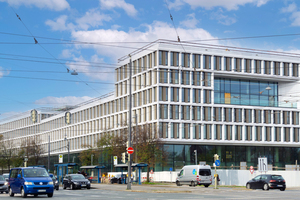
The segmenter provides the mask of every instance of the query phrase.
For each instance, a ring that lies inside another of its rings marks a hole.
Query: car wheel
[[[66,185],[64,183],[63,185],[63,189],[66,189]]]
[[[74,190],[75,189],[73,184],[71,184],[70,187],[71,190]]]
[[[56,190],[59,190],[59,186],[56,186]]]
[[[9,188],[9,196],[13,197],[14,195],[14,193],[13,193],[11,188]]]
[[[285,191],[285,188],[280,188],[280,191]]]
[[[192,187],[195,187],[196,186],[194,181],[192,181],[191,184]]]
[[[37,197],[38,195],[39,194],[34,194],[34,197]]]
[[[1,193],[2,194],[3,194],[2,190]]]
[[[181,185],[179,181],[176,181],[176,185],[178,186],[182,186]]]
[[[203,186],[208,187],[210,186],[206,184],[206,185]]]
[[[90,186],[87,186],[87,189],[90,189]]]
[[[24,188],[22,188],[21,191],[21,195],[24,199],[25,197],[26,199],[27,195],[24,190]]]
[[[49,197],[53,197],[53,193],[48,193],[47,196]]]
[[[6,191],[6,194],[8,194],[8,191]]]
[[[269,187],[267,183],[266,182],[263,186],[263,190],[269,190]]]
[[[247,190],[248,189],[251,189],[251,187],[249,183],[246,185]]]

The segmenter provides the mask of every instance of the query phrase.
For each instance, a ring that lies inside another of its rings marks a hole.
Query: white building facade
[[[239,166],[241,162],[246,162],[248,166],[257,164],[257,157],[262,156],[268,157],[268,163],[274,166],[282,167],[286,164],[291,164],[300,159],[299,126],[299,117],[300,105],[298,101],[300,95],[299,78],[299,60],[296,55],[273,52],[257,51],[239,48],[230,48],[189,43],[180,44],[167,41],[157,41],[131,54],[132,64],[132,123],[150,129],[157,129],[160,138],[164,140],[166,149],[169,153],[167,165],[163,166],[157,163],[156,170],[176,170],[187,164],[195,163],[194,150],[197,150],[197,160],[212,164],[214,154],[218,153],[221,157],[221,166]],[[30,113],[0,123],[0,134],[4,135],[5,139],[14,141],[17,149],[25,138],[38,135],[42,138],[44,148],[48,150],[48,138],[50,134],[51,156],[67,152],[65,137],[70,141],[70,153],[77,153],[83,150],[85,145],[94,146],[96,141],[100,138],[102,133],[109,131],[116,134],[124,134],[128,131],[129,85],[129,57],[123,57],[116,71],[115,93],[68,110],[71,114],[71,124],[65,124],[65,112],[53,115],[40,112],[38,120],[35,124],[30,119]]]

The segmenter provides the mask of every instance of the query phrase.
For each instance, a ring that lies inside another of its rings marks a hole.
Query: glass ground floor
[[[181,169],[184,165],[188,165],[195,164],[195,157],[194,150],[198,151],[197,152],[197,161],[198,163],[202,161],[209,165],[213,166],[214,158],[214,154],[218,154],[220,156],[221,166],[223,168],[229,168],[240,169],[241,162],[245,162],[249,169],[250,166],[257,167],[259,157],[268,157],[268,164],[279,169],[283,170],[286,165],[294,165],[297,161],[299,164],[300,158],[300,147],[281,147],[259,146],[244,146],[222,145],[165,145],[165,150],[168,151],[168,157],[167,162],[165,166],[158,164],[156,166],[156,171],[165,171],[171,168],[175,171]]]
[[[236,169],[240,169],[241,162],[246,162],[248,169],[250,166],[257,167],[259,157],[268,157],[268,164],[273,166],[273,169],[284,170],[285,165],[295,165],[296,162],[300,164],[300,147],[282,147],[260,146],[245,146],[223,145],[187,145],[168,144],[163,147],[167,153],[167,159],[163,162],[156,162],[155,165],[149,166],[155,171],[170,171],[168,170],[176,171],[180,170],[185,165],[190,165],[195,164],[195,157],[194,150],[197,150],[197,163],[202,162],[212,166],[214,161],[213,155],[216,154],[220,155],[221,168]],[[95,159],[93,165],[107,166],[102,171],[102,173],[116,171],[120,171],[120,169],[115,169],[113,163],[113,157],[110,158],[105,155],[105,160],[101,153],[97,160]],[[70,153],[70,162],[78,164],[74,172],[82,165],[78,157],[79,153]],[[54,164],[58,163],[58,155],[51,156],[50,163],[50,171],[54,172]],[[67,154],[64,154],[63,161],[67,164]],[[45,158],[43,164],[47,167],[47,160]],[[147,170],[145,167],[143,171]]]

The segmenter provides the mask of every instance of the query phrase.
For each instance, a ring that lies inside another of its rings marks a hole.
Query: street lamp
[[[195,158],[195,163],[197,166],[197,150],[194,150]]]
[[[65,137],[64,140],[67,141],[68,155],[68,164],[69,162],[69,140],[67,139],[67,135],[65,133]]]
[[[91,166],[93,166],[93,160],[94,154],[91,154]]]

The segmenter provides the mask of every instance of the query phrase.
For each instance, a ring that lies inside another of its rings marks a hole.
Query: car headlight
[[[87,184],[90,184],[90,181],[87,181]]]
[[[78,182],[73,182],[74,184],[78,184]]]
[[[8,182],[5,182],[5,185],[8,185]]]
[[[24,182],[24,185],[33,185],[33,183],[31,182]]]
[[[58,182],[59,181],[55,181],[56,185]]]
[[[53,182],[50,182],[47,184],[52,185],[53,185]]]

